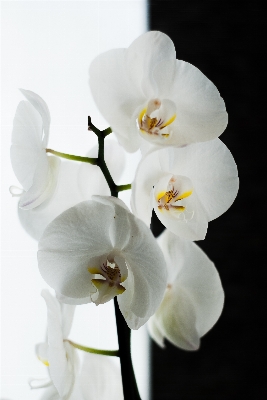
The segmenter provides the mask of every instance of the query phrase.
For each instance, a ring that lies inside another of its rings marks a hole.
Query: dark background
[[[197,243],[214,262],[220,274],[225,293],[225,306],[221,317],[215,326],[202,340],[200,350],[196,352],[188,352],[178,349],[166,341],[166,350],[160,349],[156,344],[152,343],[152,360],[153,400],[236,399],[267,399],[267,387],[265,374],[266,362],[265,343],[267,339],[266,329],[264,325],[266,318],[266,288],[267,284],[264,218],[266,213],[265,178],[264,167],[266,163],[265,149],[266,123],[262,120],[266,114],[265,93],[263,88],[265,67],[263,59],[266,45],[262,40],[263,25],[266,18],[259,2],[223,1],[175,1],[150,1],[149,20],[149,30],[159,30],[169,35],[174,42],[178,59],[182,59],[196,66],[216,85],[225,101],[229,117],[228,129],[219,137],[229,148],[235,159],[239,170],[240,188],[238,196],[232,207],[221,217],[210,223],[206,239]]]

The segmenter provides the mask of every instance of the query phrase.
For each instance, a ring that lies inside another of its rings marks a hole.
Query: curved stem
[[[59,157],[75,161],[77,161],[89,163],[95,165],[97,165],[97,158],[93,158],[77,156],[64,153],[59,152],[51,149],[46,149],[46,152],[49,153],[50,153]]]
[[[72,346],[80,350],[91,353],[96,354],[110,356],[114,356],[119,357],[119,350],[104,350],[87,347],[80,345],[71,341],[72,340],[67,340]]]

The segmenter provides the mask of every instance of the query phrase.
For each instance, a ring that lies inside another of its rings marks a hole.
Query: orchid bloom
[[[213,141],[198,143],[182,148],[170,148],[153,151],[147,154],[141,161],[138,167],[132,189],[131,205],[134,213],[149,226],[153,209],[164,226],[176,235],[188,240],[200,240],[205,238],[208,222],[220,216],[232,205],[238,190],[238,178],[236,164],[228,148],[218,138]]]
[[[58,177],[58,183],[54,195],[35,208],[26,211],[18,207],[18,213],[21,224],[28,234],[38,241],[40,239],[47,225],[60,214],[67,209],[82,201],[90,199],[92,195],[96,194],[101,195],[110,195],[110,190],[101,170],[98,166],[87,163],[79,163],[66,160],[62,161]],[[114,140],[106,139],[105,146],[105,156],[106,162],[111,174],[115,181],[119,179],[124,169],[125,161],[125,153],[121,146]],[[97,145],[87,153],[87,157],[97,157]]]
[[[50,377],[50,381],[44,385],[39,385],[39,387],[49,387],[47,394],[51,396],[46,398],[51,398],[53,392],[57,395],[59,399],[68,400],[72,392],[75,381],[75,376],[79,367],[76,351],[72,345],[66,340],[69,334],[71,328],[75,307],[75,306],[60,303],[56,298],[52,296],[48,290],[43,290],[42,295],[46,302],[47,308],[47,342],[36,345],[36,354],[39,359],[48,369]]]
[[[57,157],[51,156],[47,156],[46,151],[49,136],[50,120],[50,113],[47,105],[43,99],[35,93],[28,90],[21,89],[21,91],[28,101],[21,101],[18,106],[15,115],[12,134],[11,161],[14,172],[23,189],[19,194],[15,187],[9,188],[12,195],[20,195],[19,207],[25,210],[28,210],[38,206],[53,194],[55,190],[60,161]]]
[[[118,366],[107,357],[99,355],[87,353],[84,353],[81,368],[77,374],[73,388],[67,400],[124,400],[120,370]],[[66,400],[60,396],[56,388],[52,383],[46,388],[41,400]]]
[[[87,353],[83,354],[83,362],[78,374],[76,377],[74,387],[67,400],[123,400],[123,393],[120,370],[118,366],[113,363],[108,357]],[[55,386],[51,383],[46,389],[40,400],[66,400],[60,396]]]
[[[57,293],[61,300],[71,304],[84,304],[92,301],[97,305],[105,303],[117,296],[120,309],[130,329],[137,329],[145,323],[156,310],[162,300],[166,285],[166,269],[163,255],[156,241],[151,232],[144,223],[135,217],[121,200],[111,197],[93,196],[91,200],[80,203],[64,212],[48,225],[39,243],[38,261],[40,273],[44,279]]]
[[[36,379],[30,380],[30,386],[35,389],[40,388],[46,388],[40,400],[114,400],[123,400],[121,376],[118,366],[111,361],[108,357],[84,352],[81,366],[78,359],[77,350],[66,340],[69,334],[72,324],[75,306],[60,303],[48,290],[43,290],[42,295],[46,301],[48,317],[48,327],[47,342],[36,345],[36,353],[38,358],[48,369],[50,377],[45,383],[40,383],[40,380]]]
[[[151,31],[140,36],[126,49],[114,49],[101,54],[92,62],[89,72],[90,78],[89,83],[93,97],[99,109],[116,134],[120,143],[128,152],[134,152],[141,146],[142,138],[154,145],[179,147],[196,142],[208,141],[218,137],[225,130],[228,120],[224,102],[214,84],[199,70],[189,63],[176,59],[176,54],[173,42],[166,34],[156,31]]]
[[[213,326],[221,315],[224,301],[224,294],[218,273],[214,265],[200,248],[195,244],[189,241],[182,240],[167,230],[159,237],[158,241],[165,256],[168,272],[168,284],[164,298],[159,308],[149,321],[148,326],[151,337],[163,348],[165,338],[176,346],[185,350],[198,350],[200,343],[200,338],[208,332]]]

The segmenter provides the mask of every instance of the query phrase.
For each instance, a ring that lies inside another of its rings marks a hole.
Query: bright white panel
[[[42,393],[42,389],[30,391],[27,381],[31,377],[46,377],[45,367],[36,359],[34,348],[35,344],[44,340],[46,323],[46,309],[44,301],[40,295],[41,290],[47,286],[39,274],[36,257],[37,243],[27,235],[20,225],[17,216],[17,200],[11,196],[8,190],[10,185],[19,185],[13,173],[9,158],[9,152],[13,119],[17,105],[23,98],[18,88],[31,90],[39,94],[48,104],[52,119],[49,147],[59,151],[80,155],[84,155],[96,142],[95,134],[87,131],[87,116],[90,115],[94,124],[102,129],[108,126],[93,103],[88,86],[88,68],[91,61],[97,54],[114,47],[126,47],[138,36],[146,31],[146,1],[112,1],[11,1],[1,2],[2,10],[1,28],[2,32],[1,95],[2,104],[1,108],[2,142],[1,153],[2,177],[1,181],[2,219],[2,286],[1,290],[2,308],[2,373],[1,377],[2,387],[1,398],[7,400],[39,399]],[[73,328],[70,336],[72,340],[88,346],[111,349],[117,348],[117,341],[113,305],[111,303],[103,306],[86,305],[77,307]],[[148,399],[147,382],[148,378],[147,365],[139,354],[145,357],[148,351],[146,331],[137,332],[134,341],[136,350],[134,354],[135,365],[142,398]],[[129,183],[133,177],[132,165],[136,165],[140,154],[132,155],[128,161],[128,167],[120,183]],[[125,193],[122,197],[129,203],[129,194]]]

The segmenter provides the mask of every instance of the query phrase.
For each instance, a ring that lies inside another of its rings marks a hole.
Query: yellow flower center
[[[172,176],[167,185],[167,190],[155,192],[155,195],[158,209],[163,212],[168,211],[174,212],[177,216],[182,213],[186,212],[186,216],[184,215],[183,219],[186,220],[193,218],[193,211],[187,210],[188,202],[184,200],[192,195],[193,191],[192,184],[188,178],[180,176]]]
[[[165,128],[171,124],[175,120],[176,114],[169,116],[166,110],[162,110],[162,102],[158,99],[151,99],[148,104],[139,114],[137,121],[138,127],[142,133],[148,133],[149,135],[153,135],[161,137],[166,138],[170,136],[170,132]]]

